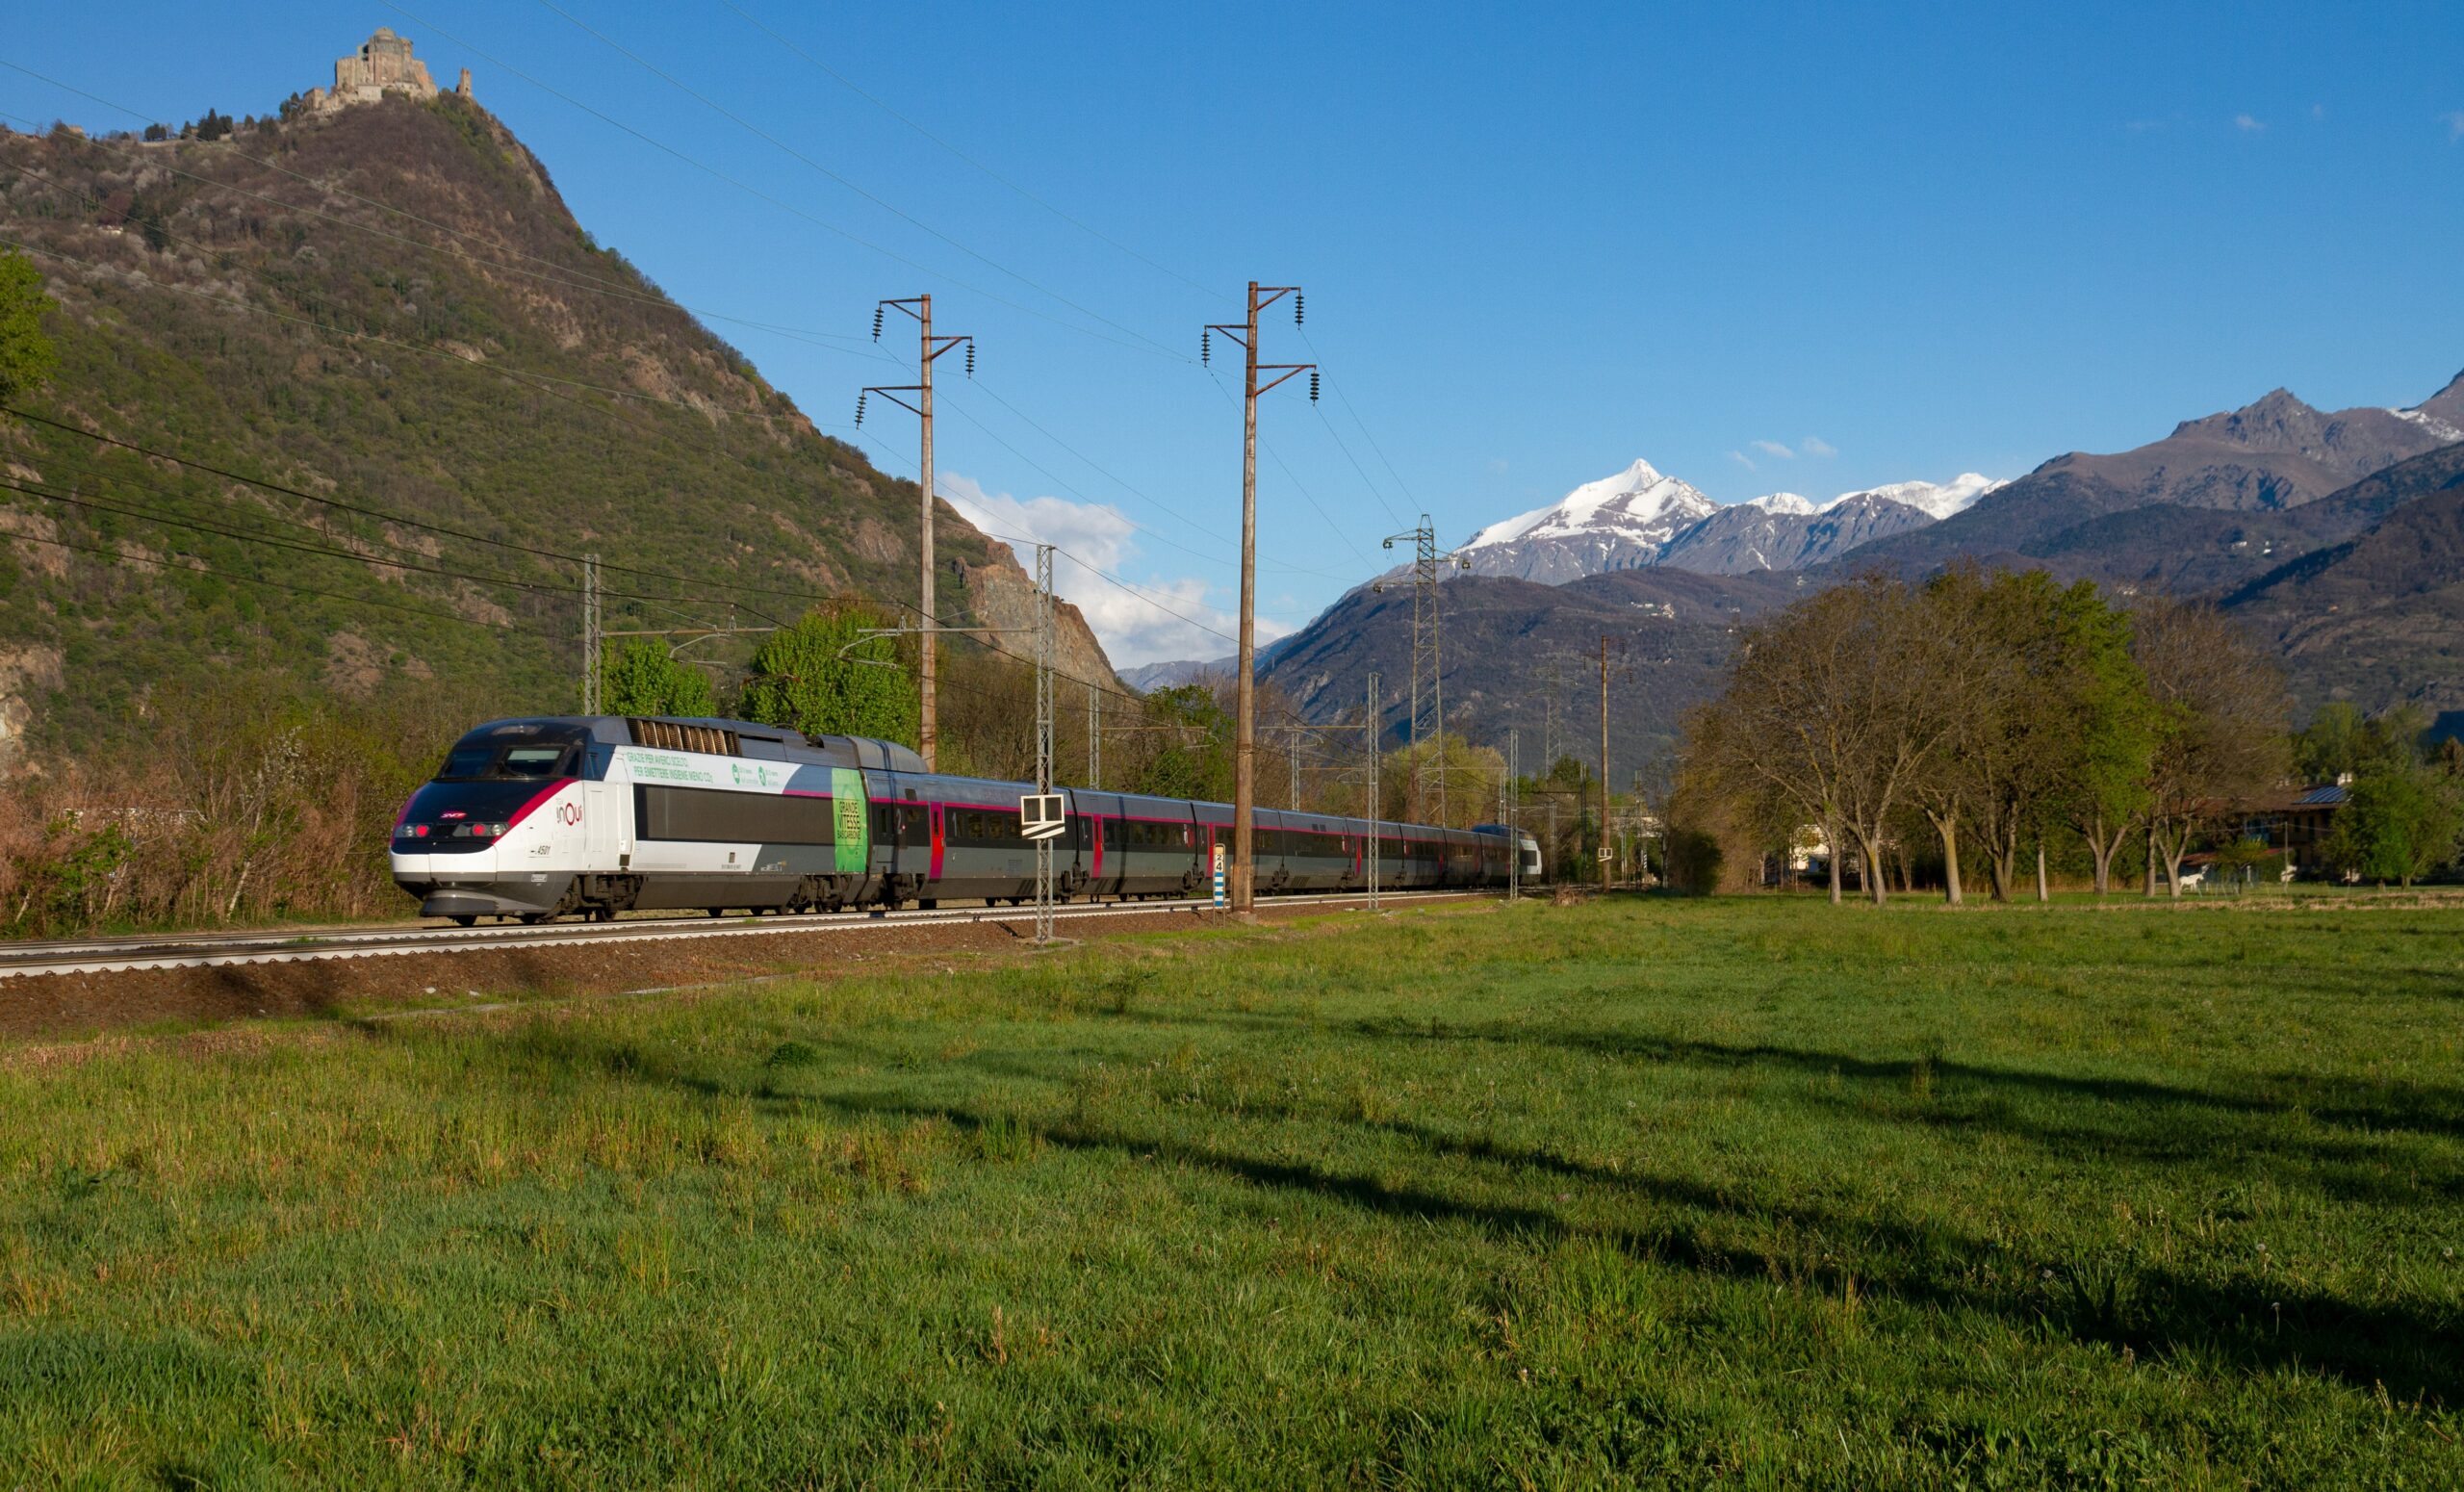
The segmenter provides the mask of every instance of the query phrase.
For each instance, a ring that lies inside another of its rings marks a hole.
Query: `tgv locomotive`
[[[430,914],[470,926],[482,916],[538,921],[570,913],[606,920],[627,910],[674,909],[797,913],[970,900],[1017,903],[1035,896],[1036,846],[1021,836],[1018,802],[1027,785],[927,773],[917,754],[892,743],[717,719],[551,717],[495,721],[469,732],[402,810],[390,841],[394,878]],[[1504,886],[1513,854],[1537,877],[1537,841],[1495,825],[1466,832],[1386,821],[1368,820],[1259,809],[1255,816],[1256,888],[1261,893],[1361,889],[1373,852],[1383,888]],[[1227,804],[1063,788],[1067,829],[1054,843],[1055,897],[1179,897],[1211,883],[1214,847],[1231,850],[1233,811]]]

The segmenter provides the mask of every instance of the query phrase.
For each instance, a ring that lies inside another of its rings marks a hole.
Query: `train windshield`
[[[586,734],[582,728],[512,722],[475,731],[454,744],[437,774],[437,781],[451,783],[538,783],[578,775]]]

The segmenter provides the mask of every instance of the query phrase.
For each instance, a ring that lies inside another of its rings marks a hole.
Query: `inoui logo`
[[[558,806],[555,811],[558,821],[570,827],[579,824],[583,817],[583,810],[578,802],[569,801]]]

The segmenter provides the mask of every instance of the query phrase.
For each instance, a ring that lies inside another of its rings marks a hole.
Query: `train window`
[[[499,727],[489,731],[475,732],[454,745],[437,775],[440,781],[526,781],[578,774],[584,733],[574,728]],[[508,743],[496,737],[517,733],[523,738]]]
[[[507,776],[543,778],[556,775],[569,748],[558,745],[539,746],[518,746],[505,749],[500,763],[500,770]]]

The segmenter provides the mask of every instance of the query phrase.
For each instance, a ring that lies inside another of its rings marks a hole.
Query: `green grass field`
[[[0,1070],[0,1485],[1010,1485],[2458,1486],[2464,1467],[2464,908],[1831,908],[1813,900],[1631,900],[1576,908],[1475,906],[1212,933],[506,1016],[292,1025]]]

